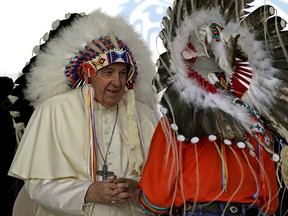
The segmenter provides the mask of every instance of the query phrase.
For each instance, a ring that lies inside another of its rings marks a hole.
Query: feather
[[[268,18],[265,24],[266,29],[265,29],[268,36],[273,35],[273,34],[277,35],[277,32],[281,32],[286,26],[286,24],[287,24],[285,20],[278,16],[273,16]],[[261,32],[260,28],[258,31],[259,32]],[[264,35],[264,30],[263,33]]]
[[[224,112],[218,109],[214,111],[214,114],[217,120],[218,124],[220,128],[221,133],[218,135],[222,138],[220,139],[227,139],[231,140],[244,141],[246,138],[245,133],[246,135],[246,133],[243,127],[233,118],[227,113]]]
[[[241,22],[243,22],[245,26],[249,29],[250,32],[256,32],[256,34],[259,29],[262,30],[264,27],[264,23],[266,22],[267,18],[271,16],[275,13],[275,9],[272,6],[268,5],[262,5],[255,10],[248,14]]]
[[[262,118],[265,119],[265,124],[266,128],[270,131],[277,137],[282,138],[288,143],[288,129],[283,126],[279,120],[275,115],[272,115],[270,111],[266,110],[266,112],[263,112],[262,110]]]
[[[198,107],[194,107],[193,114],[193,119],[191,127],[191,134],[187,136],[191,136],[191,137],[190,138],[194,137],[194,136],[201,137],[204,135],[204,131],[203,127],[204,123],[203,124],[204,119],[203,118],[204,110]],[[186,118],[185,116],[182,117]]]
[[[284,80],[282,81],[288,82],[288,70],[279,70],[277,74],[275,74],[275,77],[279,79],[280,80]],[[284,90],[282,93],[282,89],[279,89],[279,92],[284,95],[288,95],[287,88],[288,87],[283,87],[287,90]]]
[[[282,95],[282,97],[279,96],[275,98],[275,104],[277,104],[277,109],[273,109],[272,108],[271,113],[275,115],[275,116],[281,123],[285,128],[288,128],[288,113],[287,109],[288,105],[288,99],[287,95],[286,97]]]
[[[170,71],[169,70],[170,65],[169,60],[169,56],[167,52],[166,52],[162,54],[161,54],[159,58],[156,63],[157,67],[158,68],[157,73],[153,80],[153,86],[155,86],[155,92],[159,93],[159,92],[168,87],[175,82],[173,78],[174,72]]]
[[[247,3],[251,3],[251,1],[248,1],[224,0],[222,5],[222,9],[226,22],[228,22],[232,20],[235,21],[239,22],[241,17],[243,16],[245,11],[246,10],[243,10],[248,8]]]
[[[221,134],[221,130],[218,123],[217,119],[215,117],[215,110],[213,108],[209,107],[208,107],[204,109],[204,114],[203,118],[204,118],[203,130],[206,136],[213,135],[217,135]]]
[[[279,93],[280,95],[279,98],[280,96],[279,100],[281,101],[285,101],[286,102],[283,102],[287,104],[287,100],[288,90],[288,83],[285,84],[287,85],[283,85],[280,89],[279,87]]]
[[[274,59],[273,63],[273,67],[277,68],[281,70],[288,70],[288,64],[286,59]]]
[[[270,34],[266,41],[265,42],[267,45],[267,51],[268,49],[271,55],[274,59],[280,58],[284,58],[285,57],[284,52],[287,47],[288,49],[288,31],[283,31],[278,34]]]

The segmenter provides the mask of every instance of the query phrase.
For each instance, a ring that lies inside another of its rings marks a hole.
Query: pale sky
[[[89,13],[98,6],[97,2],[102,3],[101,6],[107,13],[116,14],[119,12],[117,6],[111,8],[111,5],[119,4],[126,0],[107,0],[103,1],[97,0],[86,0],[82,1],[76,0],[51,0],[47,1],[37,0],[14,0],[9,1],[5,1],[5,5],[0,6],[0,16],[1,34],[0,46],[1,50],[0,55],[0,76],[6,75],[15,77],[19,73],[32,56],[32,51],[34,46],[39,44],[40,38],[51,29],[52,22],[58,19],[64,19],[66,13],[81,12]],[[0,4],[4,4],[2,0]]]
[[[128,0],[107,0],[103,1],[97,0],[86,0],[82,1],[76,0],[51,0],[47,1],[37,0],[11,0],[9,1],[2,1],[0,4],[0,23],[1,27],[0,40],[0,76],[8,76],[15,79],[32,56],[32,51],[34,46],[39,44],[40,38],[51,29],[52,22],[58,19],[63,19],[66,13],[81,12],[89,13],[100,6],[103,10],[112,15],[121,12],[120,6]],[[167,4],[167,1],[170,6],[174,0],[134,0],[134,4],[143,4],[147,9],[149,4],[153,5]],[[278,9],[277,7],[278,14],[288,21],[288,8]],[[273,4],[272,1],[256,0],[256,5],[260,3]],[[286,0],[273,0],[273,2],[278,2],[280,6],[282,3],[288,5]],[[156,45],[156,40],[151,42]]]

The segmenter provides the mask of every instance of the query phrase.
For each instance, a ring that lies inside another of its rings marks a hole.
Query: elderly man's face
[[[109,65],[99,70],[95,76],[91,78],[92,84],[93,90],[94,88],[95,95],[94,99],[106,108],[111,108],[118,104],[121,100],[123,96],[125,88],[127,77],[127,69],[128,65],[125,63],[116,63]]]

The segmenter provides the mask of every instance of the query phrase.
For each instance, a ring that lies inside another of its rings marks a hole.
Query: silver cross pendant
[[[103,181],[109,179],[107,178],[115,175],[114,172],[110,171],[108,171],[108,167],[105,163],[104,165],[103,163],[102,170],[97,171],[96,174],[102,176],[102,179]]]

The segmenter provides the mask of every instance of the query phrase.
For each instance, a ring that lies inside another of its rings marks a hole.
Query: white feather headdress
[[[30,70],[27,77],[27,87],[25,91],[25,96],[31,103],[34,107],[51,97],[65,92],[70,90],[68,78],[65,75],[65,69],[76,56],[79,55],[79,51],[84,50],[86,45],[91,44],[92,40],[97,40],[102,37],[112,34],[127,45],[134,58],[138,73],[134,84],[134,88],[136,100],[144,103],[153,108],[155,107],[155,99],[151,97],[147,97],[147,95],[152,95],[152,89],[147,87],[147,83],[151,83],[154,75],[154,66],[151,57],[152,56],[148,47],[140,36],[127,21],[124,17],[120,15],[113,17],[104,13],[100,8],[87,15],[82,15],[73,20],[71,24],[60,30],[57,35],[47,42],[44,49],[39,52],[34,63],[30,66]]]

